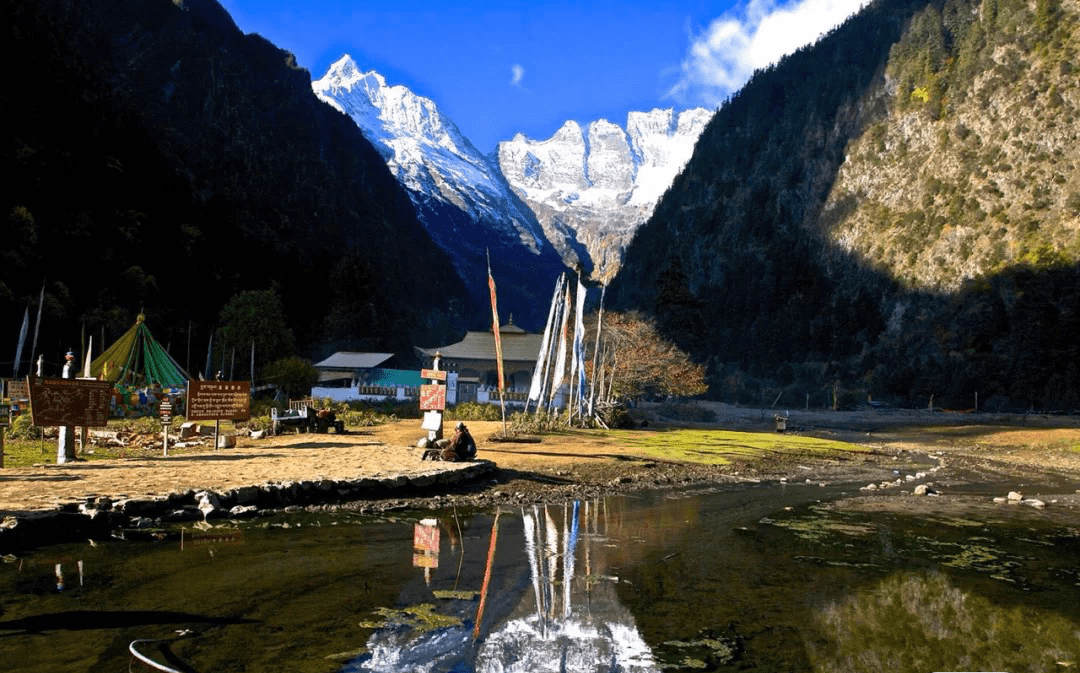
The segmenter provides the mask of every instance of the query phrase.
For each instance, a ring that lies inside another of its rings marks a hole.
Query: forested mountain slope
[[[1077,238],[1080,210],[1080,119],[1080,89],[1073,68],[1080,43],[1080,6],[1074,1],[970,0],[878,0],[816,43],[758,74],[720,109],[700,139],[693,158],[629,248],[624,266],[612,289],[614,303],[654,311],[666,331],[709,366],[711,393],[720,398],[770,404],[783,391],[782,404],[831,403],[834,392],[848,404],[875,398],[911,404],[1008,409],[1072,409],[1080,405],[1076,358],[1080,341],[1080,245]]]
[[[403,190],[351,120],[314,97],[308,72],[296,66],[291,55],[255,35],[243,35],[214,0],[2,0],[0,18],[8,68],[0,99],[4,182],[0,194],[0,332],[13,350],[26,305],[33,311],[42,282],[46,293],[40,353],[77,346],[81,330],[115,339],[143,308],[158,339],[179,349],[190,328],[201,352],[224,304],[239,291],[276,288],[303,353],[315,357],[335,348],[404,348],[414,340],[438,343],[462,317],[464,292],[445,254],[429,240]]]

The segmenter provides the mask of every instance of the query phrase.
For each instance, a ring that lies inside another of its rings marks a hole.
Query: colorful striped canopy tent
[[[183,369],[153,337],[145,323],[145,316],[140,313],[135,324],[111,346],[91,362],[90,375],[100,380],[131,385],[147,385],[160,384],[164,386],[185,386],[190,377]]]

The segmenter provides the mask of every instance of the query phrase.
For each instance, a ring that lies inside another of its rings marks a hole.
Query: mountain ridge
[[[1071,1],[1032,4],[1011,0],[876,0],[817,42],[760,71],[719,110],[699,140],[695,154],[632,243],[609,297],[616,306],[643,309],[656,316],[665,332],[707,365],[712,396],[741,401],[853,405],[881,397],[909,405],[998,410],[1078,408],[1080,395],[1071,363],[1079,348],[1073,328],[1080,313],[1076,293],[1066,290],[1080,279],[1076,216],[1080,211],[1080,177],[1071,158],[1079,151],[1074,119],[1080,100],[1070,60],[1080,46],[1080,5]]]
[[[44,0],[33,3],[6,3],[0,10],[7,47],[20,64],[0,98],[6,138],[2,159],[8,176],[0,205],[7,216],[0,221],[0,310],[14,322],[36,301],[45,278],[41,342],[61,351],[78,344],[79,326],[108,342],[127,330],[141,311],[162,343],[206,343],[213,332],[215,349],[225,348],[218,313],[231,297],[249,290],[275,290],[304,354],[315,359],[335,349],[408,349],[412,340],[440,342],[463,324],[464,287],[447,269],[450,261],[425,233],[408,199],[379,156],[350,120],[319,102],[310,90],[310,76],[290,54],[258,36],[242,34],[222,7],[211,0],[122,2]]]
[[[582,126],[569,119],[547,140],[534,140],[520,134],[497,145],[499,167],[516,193],[532,208],[547,234],[568,264],[585,268],[595,280],[606,284],[618,270],[623,250],[691,155],[696,139],[713,113],[700,107],[676,113],[672,108],[627,112],[626,128],[602,118]],[[564,243],[566,230],[576,232],[576,241],[585,248],[587,260],[574,247]]]
[[[497,167],[481,154],[434,102],[400,85],[389,86],[384,77],[375,71],[363,72],[349,55],[344,55],[331,65],[325,75],[311,84],[318,98],[349,116],[379,149],[391,171],[406,188],[420,218],[436,243],[450,254],[455,267],[477,305],[484,306],[488,301],[485,273],[489,262],[502,289],[499,294],[500,312],[515,315],[520,324],[532,329],[541,328],[546,312],[547,282],[539,279],[549,277],[551,281],[566,268],[543,233],[533,213],[515,195]]]

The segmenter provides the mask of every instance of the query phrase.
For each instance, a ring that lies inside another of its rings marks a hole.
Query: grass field
[[[729,464],[733,458],[744,459],[750,458],[757,459],[777,454],[792,454],[821,456],[843,452],[868,452],[868,448],[848,443],[779,433],[741,432],[722,430],[684,429],[669,429],[660,431],[645,433],[638,431],[621,433],[617,431],[604,434],[632,447],[639,448],[644,456],[662,460],[719,465]]]

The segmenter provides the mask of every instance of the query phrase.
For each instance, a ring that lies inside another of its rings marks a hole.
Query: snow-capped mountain
[[[548,241],[533,212],[515,195],[494,161],[484,157],[430,99],[418,95],[403,86],[390,86],[379,72],[363,72],[348,54],[331,65],[323,77],[313,82],[313,90],[319,98],[352,118],[367,138],[385,158],[391,171],[407,189],[420,217],[435,242],[450,253],[457,270],[479,305],[487,303],[486,260],[489,251],[494,276],[500,285],[499,298],[500,312],[514,312],[520,325],[533,328],[543,324],[548,299],[539,299],[564,268],[560,256]]]
[[[616,273],[622,254],[638,226],[648,219],[660,198],[692,155],[695,143],[714,112],[699,107],[676,114],[672,109],[629,113],[625,129],[604,119],[588,124],[584,129],[575,121],[567,121],[550,139],[538,141],[520,135],[499,144],[497,152],[501,171],[515,191],[535,213],[548,237],[571,266],[580,260],[571,243],[583,244],[591,261],[593,278],[606,282]]]

